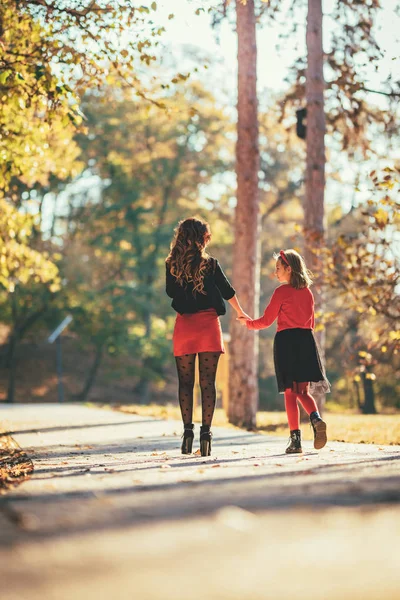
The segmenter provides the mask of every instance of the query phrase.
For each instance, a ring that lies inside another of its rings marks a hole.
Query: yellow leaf
[[[378,225],[383,226],[387,224],[389,219],[388,213],[383,209],[379,208],[373,215]]]
[[[129,242],[125,240],[121,240],[119,246],[120,244],[120,248],[124,250],[130,250],[132,248],[132,244]]]

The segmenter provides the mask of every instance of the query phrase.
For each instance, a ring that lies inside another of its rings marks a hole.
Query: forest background
[[[233,3],[182,0],[160,3],[90,3],[5,0],[0,9],[0,94],[3,106],[0,118],[0,402],[57,401],[55,348],[46,341],[49,335],[68,313],[74,318],[62,336],[65,399],[144,404],[176,402],[175,366],[171,350],[174,313],[164,292],[164,262],[177,221],[195,214],[209,221],[213,235],[210,250],[231,277],[236,197],[235,156],[236,124],[236,44]],[[400,252],[398,199],[400,164],[398,118],[400,58],[400,14],[398,2],[326,2],[324,8],[327,150],[325,209],[327,229],[324,266],[325,306],[317,327],[325,329],[327,373],[333,387],[327,406],[337,410],[352,408],[367,412],[400,410],[399,317],[398,263]],[[307,2],[255,2],[257,20],[261,235],[260,314],[275,286],[273,253],[283,247],[303,248],[305,142],[296,133],[297,111],[304,107],[304,72]],[[260,334],[259,368],[260,409],[282,409],[273,374],[273,327]],[[229,314],[221,319],[224,332],[229,331]]]

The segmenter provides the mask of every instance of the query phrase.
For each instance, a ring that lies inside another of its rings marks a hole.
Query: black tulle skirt
[[[312,330],[306,329],[295,328],[281,331],[275,335],[274,344],[274,360],[277,383],[279,392],[284,392],[285,389],[292,388],[293,382],[310,382],[310,393],[323,392],[325,393],[330,392],[330,384],[326,377],[325,370],[322,361],[320,352]]]

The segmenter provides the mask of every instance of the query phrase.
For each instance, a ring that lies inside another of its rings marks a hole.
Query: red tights
[[[308,382],[300,383],[293,382],[293,389],[287,388],[284,393],[286,412],[287,413],[289,428],[292,431],[300,428],[300,413],[297,401],[298,399],[308,414],[318,410],[316,402],[309,392]]]

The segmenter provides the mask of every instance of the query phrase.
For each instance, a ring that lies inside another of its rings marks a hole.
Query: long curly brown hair
[[[193,282],[194,286],[193,293],[197,292],[206,295],[204,288],[204,276],[210,265],[210,258],[205,249],[211,238],[210,228],[208,223],[199,219],[193,218],[189,218],[179,222],[174,232],[175,234],[170,247],[170,252],[166,260],[172,274],[181,286],[186,286],[188,282]]]

